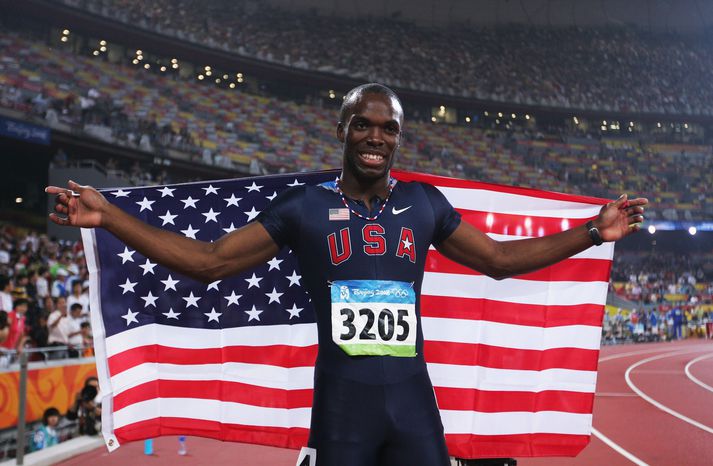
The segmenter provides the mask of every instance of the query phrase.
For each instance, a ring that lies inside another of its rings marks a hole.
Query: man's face
[[[344,122],[339,123],[337,129],[337,137],[343,144],[343,157],[344,169],[360,179],[376,179],[387,176],[390,169],[394,163],[395,153],[400,141],[403,112],[398,102],[382,94],[367,93],[361,95],[353,105]]]

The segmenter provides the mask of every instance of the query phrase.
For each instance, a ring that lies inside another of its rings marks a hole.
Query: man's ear
[[[337,139],[342,143],[346,142],[345,141],[345,130],[344,125],[342,122],[338,122],[336,129],[336,131]]]

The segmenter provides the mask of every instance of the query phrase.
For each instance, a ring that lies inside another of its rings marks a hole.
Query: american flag
[[[183,434],[292,448],[306,446],[309,426],[314,361],[317,350],[316,322],[309,297],[300,286],[302,274],[289,250],[284,250],[266,264],[236,276],[205,285],[152,262],[102,229],[82,230],[91,278],[92,321],[103,402],[102,431],[110,451],[123,443],[162,435]],[[574,456],[589,442],[602,318],[614,245],[606,243],[542,270],[498,282],[446,259],[432,248],[428,255],[421,302],[426,358],[440,408],[450,455],[461,457]],[[199,240],[212,241],[254,219],[282,189],[299,184],[315,184],[334,179],[338,172],[333,171],[149,187],[102,190],[109,201],[148,223]],[[392,174],[401,181],[421,180],[436,185],[466,220],[499,241],[541,236],[572,228],[595,216],[605,200],[396,171]]]

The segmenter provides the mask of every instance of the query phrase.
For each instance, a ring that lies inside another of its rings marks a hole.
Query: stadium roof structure
[[[489,0],[363,0],[357,3],[344,0],[265,0],[269,4],[282,9],[313,9],[323,14],[350,17],[359,16],[388,17],[431,26],[462,24],[485,26],[512,24],[563,27],[594,27],[634,25],[644,30],[659,31],[675,31],[681,33],[695,33],[710,29],[713,24],[713,2],[702,0]]]

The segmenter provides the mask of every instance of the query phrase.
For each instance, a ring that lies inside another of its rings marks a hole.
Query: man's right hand
[[[70,180],[68,183],[68,188],[64,188],[55,186],[49,186],[45,188],[45,192],[49,194],[55,194],[55,203],[54,212],[50,214],[50,220],[59,225],[67,225],[88,228],[102,227],[103,214],[109,204],[102,194],[90,186],[82,186]]]

